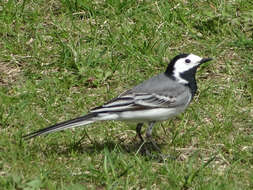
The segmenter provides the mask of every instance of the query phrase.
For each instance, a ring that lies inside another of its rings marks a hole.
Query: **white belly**
[[[157,121],[166,120],[178,114],[184,110],[180,110],[173,108],[157,108],[155,109],[148,110],[142,111],[144,110],[136,111],[129,111],[120,113],[119,116],[118,120],[143,121]]]
[[[95,118],[98,120],[111,120],[130,121],[159,121],[166,120],[182,112],[185,108],[154,108],[156,109],[145,110],[129,111],[121,112],[109,113],[111,114],[106,113],[102,113],[97,116],[100,116]]]

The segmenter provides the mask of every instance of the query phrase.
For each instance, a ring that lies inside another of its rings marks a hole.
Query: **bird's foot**
[[[143,141],[140,146],[136,154],[140,154],[139,153],[143,156],[148,157],[146,158],[151,159],[158,160],[158,162],[163,162],[169,160],[174,160],[178,157],[168,154],[163,154],[161,150],[157,144],[150,138],[148,138],[148,141]]]
[[[151,151],[154,150],[154,151],[160,153],[161,155],[161,150],[152,139],[149,139],[149,141],[141,141],[141,143],[137,152],[137,153],[141,153],[141,155],[147,156],[151,157],[149,156],[153,156],[152,155]]]

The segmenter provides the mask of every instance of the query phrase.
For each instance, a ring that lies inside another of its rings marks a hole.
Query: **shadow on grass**
[[[108,141],[97,142],[93,142],[89,144],[85,143],[86,144],[80,143],[76,143],[68,144],[65,146],[59,147],[59,144],[51,144],[50,146],[50,150],[48,149],[44,151],[48,152],[46,151],[54,152],[54,151],[58,153],[58,154],[67,155],[74,151],[81,154],[84,153],[91,154],[89,155],[100,153],[104,151],[106,149],[110,152],[115,151],[119,151],[126,154],[136,153],[141,149],[143,144],[139,142],[135,141],[131,142],[125,142],[123,143],[119,141],[110,141],[106,140]],[[156,150],[152,145],[151,143],[144,143],[149,150],[152,151],[156,151]],[[158,147],[161,148],[165,145],[163,144],[157,144]]]
[[[41,143],[36,144],[38,145],[32,144],[34,145],[30,146],[30,151],[36,154],[38,151],[47,157],[49,157],[55,154],[65,157],[69,157],[73,155],[73,152],[79,154],[88,154],[89,156],[93,156],[99,154],[103,154],[106,149],[110,152],[116,152],[116,153],[136,155],[147,157],[147,156],[151,158],[154,155],[158,155],[160,152],[156,150],[154,146],[150,143],[148,142],[143,144],[139,141],[138,141],[134,138],[127,141],[128,142],[123,142],[119,140],[112,141],[108,140],[102,140],[101,142],[95,141],[89,143],[86,141],[80,141],[80,140],[76,142],[63,144],[63,143],[58,142],[47,144],[42,145]],[[166,145],[163,143],[157,143],[157,146],[161,149]],[[149,153],[153,153],[149,155],[145,154],[145,152],[147,149]]]

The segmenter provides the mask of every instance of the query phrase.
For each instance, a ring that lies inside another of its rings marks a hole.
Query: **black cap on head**
[[[172,59],[168,65],[166,70],[165,73],[165,74],[169,75],[172,74],[174,65],[176,62],[178,60],[182,58],[184,58],[188,56],[190,54],[181,53],[183,54],[180,54],[176,56]]]

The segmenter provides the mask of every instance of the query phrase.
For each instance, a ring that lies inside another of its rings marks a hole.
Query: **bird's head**
[[[192,54],[180,54],[176,56],[170,61],[170,62],[165,73],[166,74],[171,77],[173,77],[181,83],[186,84],[190,82],[191,80],[195,78],[195,74],[198,67],[200,65],[213,59],[209,58],[202,58],[196,55]]]

